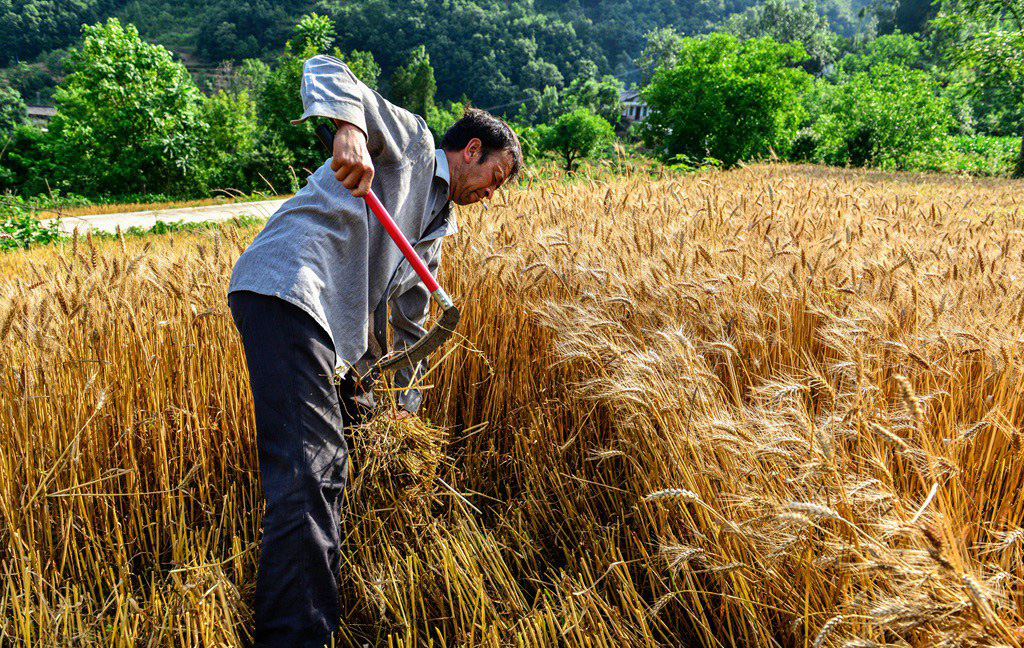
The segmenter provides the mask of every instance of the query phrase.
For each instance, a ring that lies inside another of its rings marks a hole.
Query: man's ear
[[[464,160],[467,164],[478,158],[482,152],[482,141],[478,138],[471,138],[467,144],[463,151]]]

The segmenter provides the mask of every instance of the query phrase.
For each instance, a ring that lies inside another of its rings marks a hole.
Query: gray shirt
[[[340,375],[353,368],[361,373],[379,357],[383,322],[379,321],[389,305],[396,350],[413,343],[425,333],[423,326],[429,310],[430,294],[361,198],[356,198],[333,176],[329,157],[298,193],[282,205],[236,262],[227,292],[244,290],[279,297],[303,309],[330,334],[336,354],[336,373]],[[342,61],[322,54],[305,61],[301,89],[304,111],[297,124],[313,116],[341,119],[363,129],[375,171],[372,188],[433,274],[440,264],[441,238],[457,231],[455,219],[448,200],[449,170],[444,152],[435,149],[433,139],[422,118],[390,103],[357,79]],[[398,387],[410,386],[426,367],[420,366],[416,372],[406,370],[395,374]],[[420,393],[411,389],[399,395],[403,406],[413,412],[419,407]],[[314,138],[309,146],[321,146]]]

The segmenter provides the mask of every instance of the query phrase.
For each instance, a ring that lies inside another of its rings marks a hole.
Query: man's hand
[[[402,421],[410,418],[414,416],[413,414],[408,411],[403,409],[400,409],[395,412],[390,413],[389,418],[393,421]]]
[[[331,164],[331,168],[338,180],[357,197],[364,197],[369,191],[374,174],[372,162],[366,143],[366,135],[356,126],[350,123],[335,120],[338,128],[333,141],[333,158]]]

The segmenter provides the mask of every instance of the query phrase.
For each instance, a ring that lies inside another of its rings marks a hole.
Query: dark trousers
[[[340,623],[339,574],[340,517],[348,470],[348,449],[344,435],[345,428],[362,420],[364,412],[353,400],[355,388],[350,380],[337,386],[332,383],[335,355],[329,336],[307,312],[279,298],[243,291],[229,294],[229,305],[244,346],[254,403],[259,465],[266,501],[254,606],[256,647],[320,648],[330,642]]]

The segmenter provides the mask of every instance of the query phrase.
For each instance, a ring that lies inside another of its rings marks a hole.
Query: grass
[[[698,174],[576,176],[571,185],[536,183],[503,193],[488,207],[460,208],[460,234],[446,245],[442,283],[464,311],[458,340],[435,359],[425,411],[431,425],[378,420],[353,435],[354,468],[343,535],[342,646],[902,646],[1021,645],[1022,469],[1022,371],[1024,243],[1020,237],[1019,182],[769,165]],[[241,645],[249,632],[261,510],[250,397],[241,349],[223,298],[232,263],[259,226],[110,241],[86,240],[0,256],[0,339],[8,344],[0,369],[0,602],[3,645]]]

